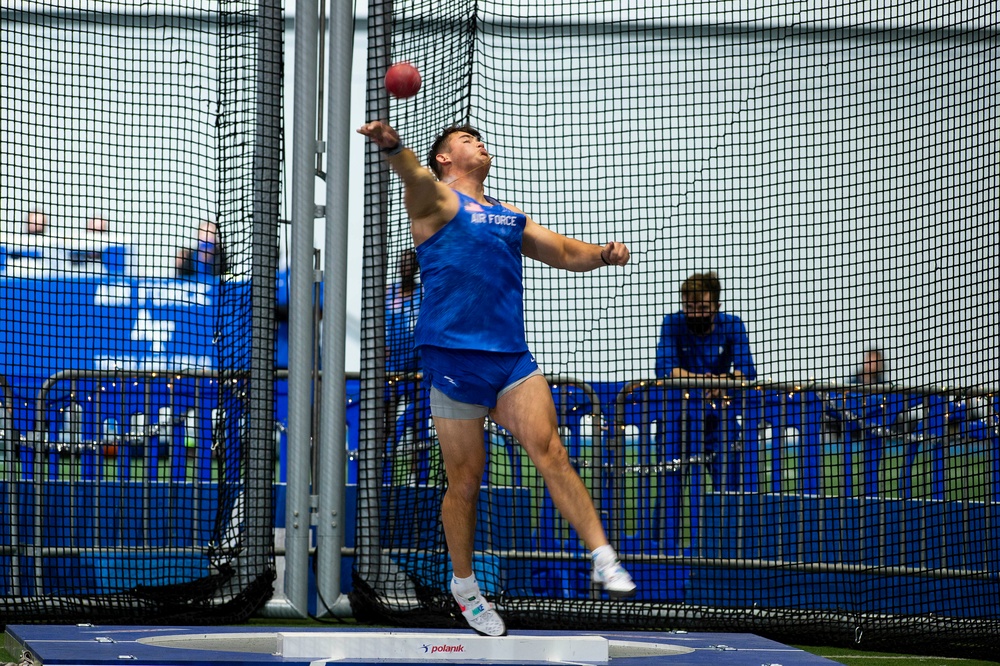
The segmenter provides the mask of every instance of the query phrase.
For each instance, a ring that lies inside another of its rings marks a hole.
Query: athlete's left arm
[[[522,240],[522,251],[524,255],[557,268],[579,272],[590,271],[606,265],[615,265],[622,266],[628,263],[630,256],[629,250],[624,243],[612,241],[602,246],[588,243],[559,234],[543,227],[528,216]],[[516,212],[523,212],[513,206],[503,204]]]

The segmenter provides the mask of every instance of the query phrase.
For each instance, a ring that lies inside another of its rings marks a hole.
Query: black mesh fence
[[[4,517],[0,531],[0,620],[26,622],[224,622],[247,618],[271,595],[273,575],[274,324],[281,129],[281,5],[257,2],[41,3],[5,7],[1,20],[3,84],[0,90],[0,210],[0,282],[3,408],[2,471]]]
[[[433,138],[447,125],[470,123],[481,131],[493,159],[486,193],[519,206],[544,227],[589,242],[625,241],[633,254],[628,267],[570,274],[524,260],[526,326],[529,345],[550,381],[565,445],[639,591],[632,601],[613,601],[591,586],[589,554],[556,512],[533,467],[510,435],[487,420],[482,437],[490,456],[479,499],[475,575],[512,627],[712,629],[873,646],[907,643],[928,649],[988,651],[1000,632],[1000,512],[996,280],[997,158],[996,153],[997,31],[995,2],[907,4],[876,11],[855,3],[769,2],[736,14],[716,3],[488,3],[436,1],[369,5],[369,119],[387,119],[423,160]],[[369,145],[366,204],[361,456],[354,600],[357,616],[420,626],[461,624],[447,585],[451,571],[438,514],[446,482],[418,366],[394,364],[420,297],[401,291],[402,261],[412,244],[399,181]],[[712,340],[701,351],[681,305],[681,284],[692,275],[714,273],[723,288]],[[405,60],[420,68],[424,87],[410,100],[388,99],[380,81],[390,63]],[[674,372],[687,361],[692,372],[718,375],[711,380]]]

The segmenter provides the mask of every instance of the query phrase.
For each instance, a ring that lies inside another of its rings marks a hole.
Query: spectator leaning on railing
[[[834,392],[826,398],[823,424],[825,438],[835,441],[839,439],[860,440],[873,437],[883,438],[909,434],[919,427],[924,417],[923,397],[918,393],[909,393],[890,382],[885,354],[879,347],[871,346],[864,350],[861,362],[847,381],[847,385],[842,392]]]
[[[657,349],[655,373],[657,378],[672,378],[756,380],[757,374],[750,347],[747,330],[740,317],[721,311],[721,284],[715,272],[691,274],[680,287],[681,310],[664,316]],[[710,459],[723,450],[722,432],[725,392],[719,389],[706,388],[702,393],[704,404],[704,452]],[[737,429],[734,410],[730,410],[729,431],[735,433]],[[719,467],[714,461],[711,465],[714,480],[719,483]]]
[[[853,426],[873,432],[883,432],[891,423],[890,414],[886,414],[887,400],[885,393],[855,392],[847,391],[847,413]],[[884,386],[888,390],[884,353],[878,348],[872,347],[864,351],[861,364],[847,382],[852,385],[862,387]]]

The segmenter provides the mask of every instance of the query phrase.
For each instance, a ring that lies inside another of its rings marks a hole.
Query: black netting
[[[2,354],[2,479],[4,518],[0,532],[0,622],[222,622],[246,619],[271,595],[274,575],[273,531],[274,313],[280,179],[282,18],[280,2],[170,2],[123,5],[31,2],[3,11],[0,159]]]
[[[988,649],[1000,632],[1000,535],[996,280],[1000,263],[992,237],[998,213],[996,136],[997,2],[907,4],[876,11],[853,3],[768,2],[738,14],[711,3],[493,2],[437,1],[369,5],[368,119],[388,119],[423,162],[433,137],[447,125],[469,123],[481,130],[493,160],[486,193],[519,206],[543,226],[590,243],[624,240],[633,252],[630,265],[587,273],[560,272],[528,259],[524,265],[528,343],[550,381],[566,446],[639,590],[634,601],[610,601],[591,586],[589,554],[556,512],[533,467],[507,432],[488,423],[482,440],[490,455],[479,504],[475,574],[513,627],[671,628],[743,631],[835,643],[889,645],[899,640],[928,649]],[[460,623],[447,587],[450,569],[438,512],[446,483],[417,368],[395,367],[393,351],[406,303],[399,299],[400,259],[411,245],[400,182],[368,143],[358,544],[353,600],[360,617],[420,626]],[[731,334],[715,351],[736,361],[699,369],[717,378],[677,378],[680,337],[694,335],[682,310],[681,285],[691,275],[711,272],[721,280],[721,314]],[[405,59],[420,68],[424,87],[410,100],[389,99],[380,82],[389,64]]]

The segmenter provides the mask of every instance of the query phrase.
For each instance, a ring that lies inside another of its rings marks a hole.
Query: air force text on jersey
[[[480,224],[486,223],[512,227],[517,226],[517,216],[513,214],[498,214],[481,212],[471,214],[471,223]]]

